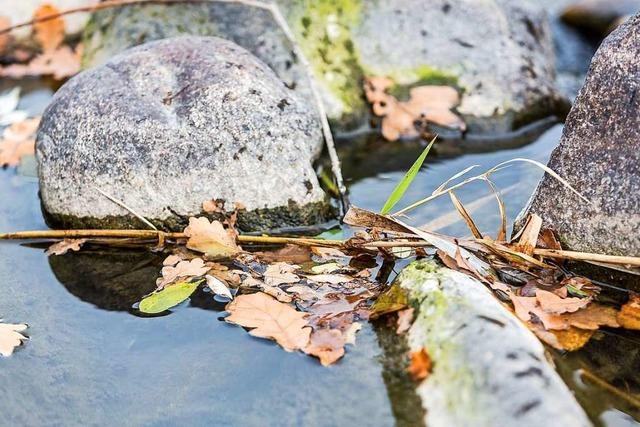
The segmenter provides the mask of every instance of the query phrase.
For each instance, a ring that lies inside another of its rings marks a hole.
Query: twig
[[[104,196],[111,201],[119,206],[123,208],[132,214],[142,222],[153,230],[158,230],[156,226],[155,226],[148,220],[143,216],[128,206],[123,202],[110,195],[94,185],[93,188]]]
[[[333,175],[339,192],[343,214],[348,210],[349,204],[346,187],[342,175],[339,157],[335,148],[335,143],[325,109],[316,82],[313,71],[306,57],[300,48],[286,20],[275,3],[265,3],[253,0],[108,0],[94,5],[67,9],[53,14],[47,15],[5,28],[0,30],[0,35],[8,33],[16,29],[51,20],[67,15],[84,12],[93,12],[106,9],[127,6],[145,4],[175,4],[184,3],[188,4],[209,3],[235,3],[254,7],[269,11],[287,38],[292,44],[294,53],[307,73],[311,90],[321,122],[324,139],[331,162]]]
[[[626,393],[618,388],[613,386],[603,379],[583,368],[578,370],[579,375],[582,379],[592,383],[601,388],[615,395],[624,400],[636,408],[640,408],[640,400],[632,395]]]
[[[619,256],[607,255],[590,253],[559,250],[537,248],[533,250],[533,254],[544,257],[562,259],[582,261],[593,261],[613,264],[626,265],[636,267],[640,267],[640,257]]]

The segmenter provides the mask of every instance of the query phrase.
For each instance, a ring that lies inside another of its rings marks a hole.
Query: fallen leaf
[[[4,129],[2,137],[0,140],[0,167],[14,166],[18,166],[24,156],[35,154],[35,134],[41,119],[37,117],[14,123]]]
[[[407,332],[411,326],[413,321],[414,312],[414,308],[408,308],[403,310],[398,311],[397,327],[396,332],[398,334],[403,334]]]
[[[31,76],[41,76],[50,75],[57,80],[61,80],[74,75],[80,71],[80,60],[82,53],[82,46],[79,44],[74,51],[68,46],[62,46],[55,50],[47,51],[34,57],[28,64],[12,64],[0,69],[0,76],[8,78],[18,79]]]
[[[44,52],[52,51],[58,48],[63,42],[65,35],[65,24],[62,16],[55,17],[56,18],[41,22],[35,22],[32,27],[34,32],[34,38],[40,45]],[[55,15],[59,13],[58,9],[49,4],[43,4],[34,11],[33,19],[37,20],[48,16]]]
[[[384,315],[398,311],[406,308],[408,304],[407,292],[403,288],[396,284],[394,284],[377,298],[371,309],[371,319],[374,319]]]
[[[169,285],[160,290],[156,291],[143,299],[139,305],[139,310],[144,313],[151,314],[157,314],[165,311],[179,304],[191,296],[191,295],[204,280],[203,279],[193,282],[181,282]]]
[[[543,228],[539,234],[536,246],[540,248],[546,249],[561,250],[562,246],[557,239],[553,230],[547,228]]]
[[[536,291],[536,298],[542,310],[548,313],[555,314],[572,313],[586,306],[591,300],[588,298],[572,298],[574,297],[561,298],[554,293],[538,289]]]
[[[587,306],[573,313],[566,314],[562,316],[566,323],[575,327],[586,330],[596,330],[601,326],[606,326],[616,328],[620,326],[616,318],[618,311],[613,307],[594,303],[592,303]]]
[[[640,295],[636,294],[635,295],[631,295],[629,301],[622,306],[617,316],[617,321],[624,329],[640,330]]]
[[[393,83],[390,79],[383,77],[366,77],[364,84],[365,95],[368,101],[372,106],[372,110],[375,115],[382,117],[382,134],[387,140],[392,141],[402,138],[414,138],[419,136],[419,132],[415,123],[431,123],[451,128],[465,130],[466,127],[462,119],[450,110],[459,103],[459,94],[455,89],[445,86],[421,86],[410,89],[410,99],[405,102],[398,101],[395,97],[388,93]]]
[[[277,301],[273,298],[261,292],[239,296],[227,305],[226,310],[231,313],[224,321],[250,328],[249,334],[255,336],[274,340],[288,352],[305,348],[309,342],[311,330],[305,319],[306,314],[297,311],[289,305]]]
[[[344,333],[344,334],[345,345],[356,345],[356,335],[362,328],[362,324],[358,322],[353,322]]]
[[[66,254],[69,250],[74,251],[79,251],[84,243],[88,240],[86,239],[65,239],[52,245],[47,249],[45,253],[49,256],[54,255],[62,255]]]
[[[162,278],[158,279],[157,284],[158,288],[162,288],[173,282],[179,278],[203,276],[209,272],[209,267],[205,265],[204,261],[198,257],[190,261],[180,261],[175,267],[169,266],[163,267],[161,272]]]
[[[3,54],[9,45],[11,41],[11,34],[8,33],[0,35],[0,54]],[[0,31],[5,29],[11,26],[11,22],[10,19],[4,16],[0,16]]]
[[[296,264],[302,264],[311,260],[311,254],[309,248],[298,245],[288,244],[280,249],[275,251],[263,252],[256,252],[255,255],[265,262],[286,262]]]
[[[292,297],[278,287],[266,285],[261,283],[258,288],[263,292],[273,297],[280,302],[287,303],[292,302]]]
[[[326,263],[313,266],[310,270],[314,273],[317,274],[329,274],[343,269],[344,267],[343,265],[336,262],[329,262],[331,263]]]
[[[590,339],[594,335],[594,330],[587,330],[571,327],[565,330],[546,330],[542,325],[529,323],[528,326],[542,341],[559,350],[574,351],[583,347]]]
[[[173,254],[171,255],[170,255],[163,261],[163,265],[166,266],[174,266],[183,260],[180,256]]]
[[[219,213],[224,214],[225,212],[224,208],[225,202],[225,200],[221,199],[214,199],[203,202],[202,207],[203,211],[207,213]]]
[[[320,329],[311,333],[309,344],[302,350],[306,353],[318,357],[323,366],[328,366],[336,362],[344,356],[345,352],[344,348],[345,344],[345,340],[342,333],[338,330],[334,329]]]
[[[411,352],[410,357],[410,363],[408,369],[408,371],[414,381],[422,381],[428,377],[432,370],[432,362],[430,357],[428,353],[425,349],[426,348],[422,348],[417,351]]]
[[[510,296],[513,303],[516,315],[524,322],[532,322],[531,314],[534,314],[542,323],[546,329],[555,329],[557,330],[566,329],[568,325],[561,316],[544,311],[540,306],[536,297],[523,297],[512,294]]]
[[[349,282],[355,279],[351,277],[343,274],[317,274],[315,275],[307,275],[306,278],[314,282],[318,283],[322,283],[339,284]]]
[[[337,259],[346,258],[347,256],[345,253],[335,248],[314,246],[311,248],[311,252],[319,257],[323,260]]]
[[[281,284],[296,283],[300,282],[300,277],[294,273],[299,267],[296,265],[289,264],[285,262],[277,262],[269,265],[263,275],[265,284],[272,286],[277,286]]]
[[[292,286],[286,289],[286,292],[295,294],[298,298],[304,301],[310,301],[318,299],[319,295],[312,289],[308,286],[304,285],[298,285],[296,286]]]
[[[218,295],[227,298],[228,300],[232,300],[233,296],[230,291],[226,284],[219,279],[210,275],[206,275],[205,278],[207,285],[215,295]]]
[[[189,219],[189,225],[184,229],[184,234],[189,238],[186,245],[190,249],[204,253],[211,257],[231,257],[239,253],[241,249],[236,243],[233,232],[224,229],[223,225],[218,221],[209,222],[207,218],[203,217],[195,218],[193,217]]]
[[[28,326],[25,324],[14,324],[2,323],[2,319],[0,319],[0,355],[7,357],[11,356],[15,348],[19,346],[28,339],[28,338],[20,333],[26,330]]]

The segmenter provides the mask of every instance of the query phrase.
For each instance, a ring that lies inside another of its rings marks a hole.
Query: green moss
[[[361,86],[363,74],[354,45],[351,38],[351,30],[358,23],[362,7],[361,0],[319,0],[312,2],[294,2],[293,11],[288,15],[293,30],[299,40],[302,49],[313,69],[314,74],[325,88],[339,100],[341,104],[340,108],[347,122],[362,114],[366,106],[363,98]]]
[[[396,82],[396,85],[390,89],[390,93],[398,99],[404,99],[408,98],[410,89],[417,86],[430,85],[441,85],[450,86],[462,91],[457,75],[454,72],[440,69],[426,65],[422,65],[414,69],[399,69],[385,74]]]

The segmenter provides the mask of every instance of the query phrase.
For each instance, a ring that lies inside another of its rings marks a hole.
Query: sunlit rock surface
[[[592,203],[587,204],[547,174],[532,197],[528,210],[541,216],[546,224],[556,229],[564,246],[573,250],[635,256],[640,256],[640,154],[640,99],[637,94],[640,77],[640,61],[637,54],[640,48],[640,18],[636,16],[613,33],[604,41],[593,60],[585,83],[568,118],[560,144],[553,152],[548,165],[562,176]]]
[[[37,153],[43,207],[51,224],[62,227],[138,227],[143,226],[133,215],[100,193],[98,188],[164,229],[181,229],[189,216],[201,213],[203,201],[222,198],[230,210],[237,201],[247,209],[240,214],[240,226],[245,229],[266,229],[313,224],[327,220],[330,211],[311,164],[322,147],[321,129],[315,110],[279,80],[271,69],[244,49],[226,40],[204,37],[179,37],[146,44],[122,53],[101,66],[82,73],[67,82],[56,94],[44,114],[37,138]]]

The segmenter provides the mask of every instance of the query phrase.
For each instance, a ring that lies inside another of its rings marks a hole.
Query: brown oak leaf
[[[47,249],[45,253],[49,256],[54,255],[63,255],[70,251],[79,251],[84,243],[86,243],[87,239],[65,239],[52,245]]]
[[[197,218],[193,217],[189,219],[189,225],[184,229],[184,234],[189,238],[186,245],[190,249],[204,253],[211,257],[230,257],[239,253],[242,249],[236,244],[234,232],[226,230],[222,224],[218,221],[209,222],[208,218],[202,217]]]

